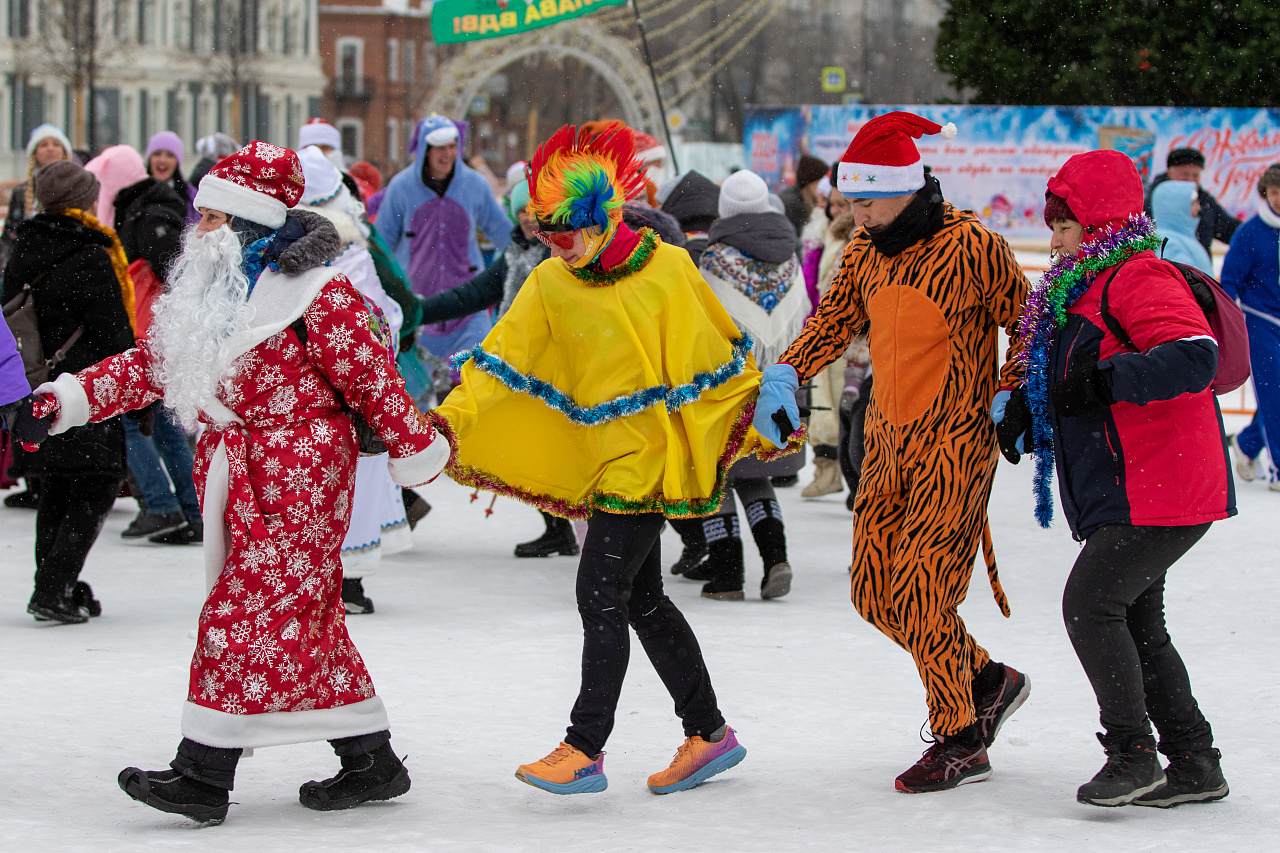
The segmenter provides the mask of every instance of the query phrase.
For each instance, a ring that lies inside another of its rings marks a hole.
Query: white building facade
[[[26,177],[26,143],[32,129],[45,121],[61,127],[76,146],[98,150],[121,142],[143,150],[149,137],[160,130],[174,130],[186,142],[186,166],[195,163],[194,141],[219,130],[242,142],[255,138],[292,145],[299,125],[321,112],[326,82],[321,70],[317,0],[0,0],[5,16],[0,31],[0,180],[16,180]],[[86,57],[92,52],[99,57],[91,87],[74,83],[85,78]]]

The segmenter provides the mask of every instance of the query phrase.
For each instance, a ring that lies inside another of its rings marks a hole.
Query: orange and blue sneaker
[[[666,794],[689,789],[738,764],[746,756],[746,750],[737,740],[733,729],[726,726],[723,738],[715,743],[709,742],[698,736],[689,737],[678,749],[670,766],[666,770],[648,777],[648,787],[654,794]]]
[[[593,760],[579,750],[563,742],[546,757],[534,763],[520,766],[514,775],[523,782],[550,792],[562,795],[601,792],[607,788],[607,779],[603,770],[603,750],[597,759]]]

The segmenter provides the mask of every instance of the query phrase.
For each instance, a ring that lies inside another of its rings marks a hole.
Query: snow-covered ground
[[[923,692],[909,657],[861,620],[847,600],[851,521],[840,496],[802,502],[798,488],[781,490],[796,578],[792,595],[776,602],[704,602],[695,583],[672,579],[668,589],[698,633],[723,710],[750,753],[740,766],[691,792],[657,798],[644,788],[647,775],[666,766],[682,736],[669,699],[637,644],[605,763],[611,786],[602,794],[557,798],[513,779],[516,765],[542,757],[560,740],[576,690],[580,635],[573,597],[574,559],[514,560],[511,547],[538,534],[542,524],[533,510],[502,499],[489,519],[463,488],[447,482],[425,490],[435,509],[417,530],[415,550],[390,559],[365,585],[379,612],[350,619],[350,629],[393,716],[393,746],[408,757],[414,789],[396,801],[335,813],[313,813],[297,804],[297,786],[332,774],[337,761],[324,743],[261,750],[241,763],[228,822],[207,829],[131,802],[115,785],[124,766],[164,767],[173,755],[202,585],[199,550],[125,544],[119,535],[132,516],[132,502],[121,501],[111,515],[84,572],[104,604],[104,615],[85,626],[37,625],[24,611],[30,588],[34,512],[0,509],[0,718],[8,731],[0,804],[0,850],[157,850],[758,851],[851,849],[874,851],[1274,850],[1280,833],[1273,735],[1280,723],[1275,525],[1280,498],[1262,483],[1239,484],[1240,517],[1218,524],[1172,573],[1168,596],[1169,624],[1217,737],[1232,793],[1223,803],[1172,810],[1078,806],[1073,793],[1102,765],[1094,700],[1060,623],[1059,596],[1077,548],[1062,525],[1038,530],[1031,515],[1030,466],[1001,464],[991,505],[995,543],[1014,618],[1002,619],[980,572],[962,611],[971,630],[996,656],[1030,673],[1032,697],[1005,728],[991,752],[993,778],[949,792],[910,796],[895,792],[892,780],[924,750],[916,731],[925,718]],[[662,544],[667,565],[678,554],[678,539],[668,529]],[[758,584],[760,565],[749,542],[749,585]]]

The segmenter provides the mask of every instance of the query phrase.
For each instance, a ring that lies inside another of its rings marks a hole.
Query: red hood
[[[1071,157],[1048,183],[1048,191],[1066,200],[1076,219],[1086,228],[1086,241],[1091,239],[1089,235],[1106,227],[1118,230],[1123,227],[1130,216],[1142,213],[1144,208],[1144,189],[1137,171],[1130,158],[1122,152],[1111,150],[1094,150]]]

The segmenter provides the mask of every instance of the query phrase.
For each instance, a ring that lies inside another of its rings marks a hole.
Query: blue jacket
[[[1221,279],[1224,290],[1242,305],[1280,319],[1280,228],[1269,224],[1259,215],[1247,221],[1236,231],[1225,259]]]
[[[1153,213],[1160,235],[1166,240],[1161,256],[1166,260],[1192,265],[1213,277],[1214,273],[1211,257],[1196,237],[1199,219],[1190,215],[1190,204],[1198,192],[1195,182],[1171,181],[1163,182],[1153,189],[1151,201]]]
[[[31,388],[26,377],[24,365],[21,356],[17,350],[16,342],[7,323],[0,321],[0,407],[25,398],[30,392]]]
[[[422,297],[434,296],[472,278],[484,266],[476,235],[476,228],[482,229],[500,255],[510,241],[510,221],[486,179],[462,161],[463,140],[460,136],[454,172],[443,197],[428,188],[423,179],[427,147],[425,136],[452,121],[439,115],[430,117],[419,124],[419,139],[414,164],[392,177],[377,214],[375,226],[408,276],[414,293]],[[467,320],[463,318],[426,327],[429,334],[449,334]]]

